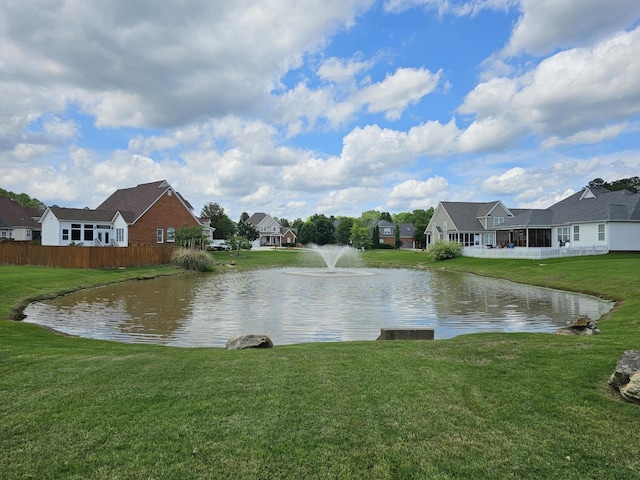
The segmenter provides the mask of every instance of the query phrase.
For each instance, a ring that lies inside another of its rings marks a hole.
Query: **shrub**
[[[453,241],[437,241],[430,247],[429,251],[433,256],[434,260],[443,260],[452,258],[460,256],[462,253],[463,247],[461,243]]]
[[[171,264],[181,267],[187,270],[198,271],[202,272],[211,270],[213,266],[213,259],[211,255],[204,251],[184,248],[180,248],[173,253],[171,257]]]

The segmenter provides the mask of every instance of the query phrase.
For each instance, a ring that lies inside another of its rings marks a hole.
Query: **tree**
[[[334,243],[335,239],[333,221],[322,214],[316,214],[312,216],[299,227],[299,238],[301,243],[306,244],[324,245]]]
[[[388,222],[391,223],[393,222],[392,218],[389,212],[382,212],[380,215],[380,220],[383,220]]]
[[[369,248],[371,245],[370,227],[369,227],[361,222],[354,221],[351,228],[350,237],[351,244],[357,249],[364,248]]]
[[[243,223],[247,221],[250,217],[248,213],[247,212],[243,212],[240,217],[240,218],[239,222],[243,222]]]
[[[640,193],[640,177],[634,175],[634,177],[619,179],[609,183],[605,181],[601,178],[597,178],[589,182],[588,186],[590,189],[601,188],[605,188],[611,191],[626,190],[636,193]]]
[[[352,233],[352,228],[355,223],[355,219],[350,217],[345,217],[340,219],[340,222],[338,226],[335,231],[336,242],[341,245],[347,245],[351,241]]]
[[[379,220],[381,215],[379,211],[375,210],[369,210],[362,213],[360,218],[363,222],[364,224],[369,226],[373,226],[375,222]]]
[[[375,249],[379,248],[380,241],[380,237],[379,230],[378,226],[374,224],[373,228],[372,239],[372,248]]]
[[[251,224],[242,220],[238,222],[236,230],[237,230],[237,236],[244,238],[248,241],[252,242],[258,238],[259,238],[259,233],[257,229]]]
[[[402,244],[402,242],[400,238],[400,228],[399,224],[396,224],[395,227],[395,234],[394,241],[396,250],[397,249],[399,249]]]
[[[46,205],[40,201],[35,198],[31,198],[30,196],[25,193],[17,193],[0,188],[0,198],[6,197],[14,201],[20,205],[27,208],[34,208],[42,212],[46,209]]]
[[[203,248],[205,247],[210,243],[206,235],[205,235],[201,226],[193,226],[186,224],[182,226],[182,227],[175,231],[175,243],[186,248]]]
[[[212,203],[210,202],[205,205],[202,210],[200,216],[209,219],[211,223],[211,227],[215,227],[214,238],[219,239],[226,239],[235,234],[236,224],[225,214],[224,209],[217,203]]]

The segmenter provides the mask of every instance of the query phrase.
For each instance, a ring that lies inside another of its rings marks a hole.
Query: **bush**
[[[174,251],[171,257],[171,264],[181,267],[187,270],[198,271],[202,272],[209,271],[213,268],[213,259],[211,255],[205,251],[183,248]]]
[[[442,260],[449,259],[460,256],[462,254],[463,246],[461,243],[453,241],[437,241],[430,247],[429,251],[433,256],[434,260]]]
[[[391,244],[383,243],[379,243],[377,246],[378,249],[395,249],[395,246]]]

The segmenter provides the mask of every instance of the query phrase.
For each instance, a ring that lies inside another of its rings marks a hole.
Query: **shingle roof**
[[[640,221],[640,194],[630,192],[625,190],[611,191],[601,188],[589,189],[578,192],[543,210],[537,209],[526,210],[512,219],[506,220],[498,229],[526,227],[546,227],[581,222],[626,221]]]
[[[40,229],[40,224],[31,217],[40,216],[40,212],[35,209],[24,207],[8,197],[2,197],[0,200],[0,219],[7,227],[27,227],[36,229]]]
[[[484,217],[501,202],[495,201],[493,202],[440,202],[455,224],[456,229],[461,232],[470,231],[478,231],[484,229],[478,218]]]
[[[81,209],[52,206],[49,208],[54,215],[60,220],[84,222],[90,221],[93,222],[112,222],[118,211]]]
[[[135,187],[120,189],[115,192],[96,208],[95,210],[120,211],[129,223],[133,223],[171,187],[166,180],[153,182],[144,184],[140,184]],[[178,194],[181,200],[189,207],[191,206]],[[128,211],[130,215],[123,213]]]
[[[259,224],[267,215],[266,213],[258,212],[256,212],[247,219],[247,222],[255,226],[259,225]]]

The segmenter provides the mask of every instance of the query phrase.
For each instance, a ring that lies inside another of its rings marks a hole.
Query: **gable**
[[[103,210],[120,211],[130,224],[135,223],[164,196],[174,196],[182,205],[187,212],[199,223],[199,219],[193,214],[191,205],[177,192],[172,188],[166,180],[153,182],[144,184],[140,184],[135,187],[120,189],[115,192],[102,203],[98,206],[96,210]]]

